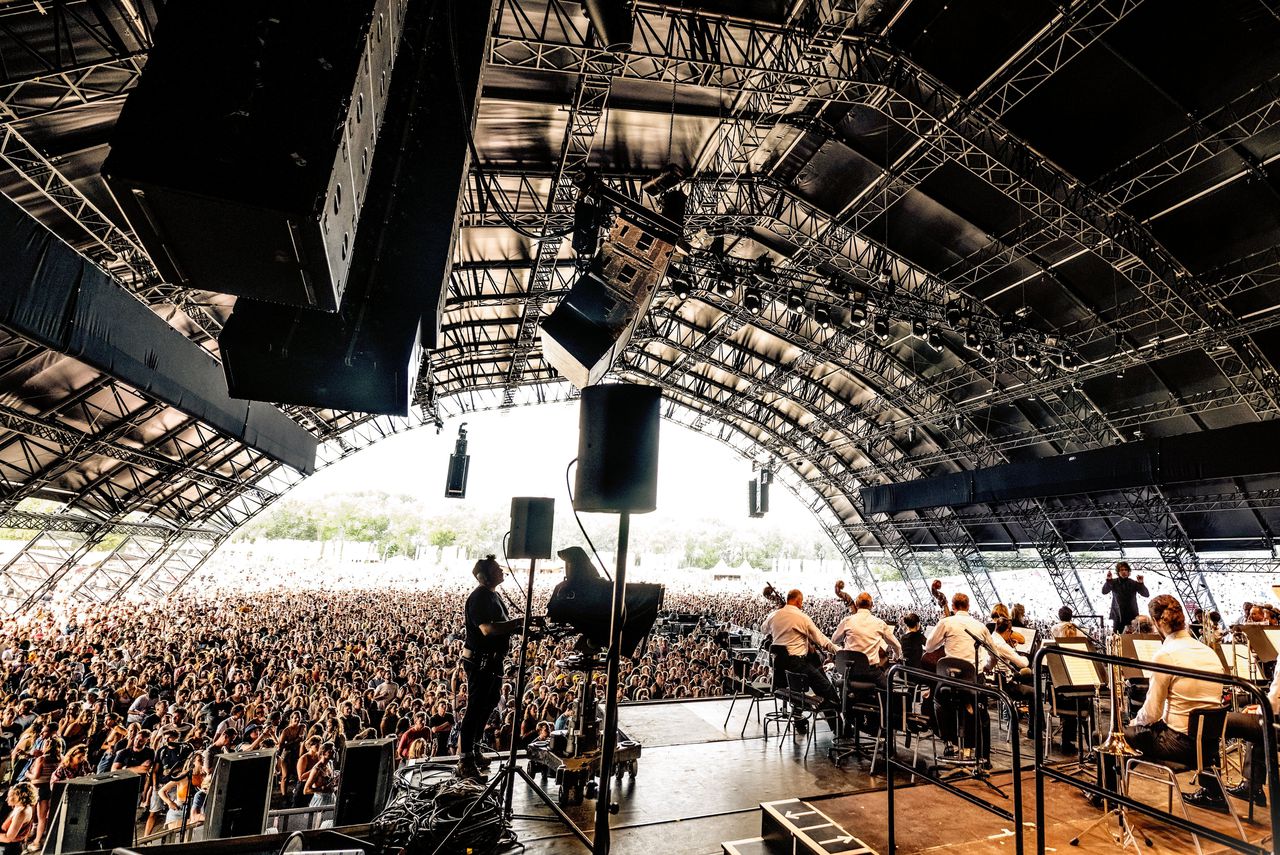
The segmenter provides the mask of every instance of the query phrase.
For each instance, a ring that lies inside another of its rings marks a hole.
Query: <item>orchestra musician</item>
[[[885,676],[888,659],[902,657],[902,646],[887,623],[872,613],[873,600],[868,591],[857,595],[851,607],[851,613],[840,621],[832,637],[832,642],[844,650],[857,651],[865,654],[874,672],[874,680],[881,689],[886,687]]]
[[[825,701],[824,705],[839,709],[839,694],[818,665],[808,658],[811,646],[834,653],[839,648],[822,633],[807,614],[803,612],[803,592],[794,588],[788,592],[785,604],[767,616],[762,625],[762,632],[772,638],[772,644],[787,647],[787,654],[777,665],[785,671],[802,674],[806,677],[811,689]]]
[[[919,668],[924,654],[925,637],[920,624],[920,617],[914,612],[910,612],[903,616],[902,622],[904,631],[901,641],[902,655],[904,662],[908,667]]]
[[[1064,605],[1058,609],[1058,622],[1050,630],[1051,637],[1055,639],[1083,637],[1083,633],[1078,625],[1073,622],[1074,613],[1071,607]]]
[[[943,656],[973,662],[975,657],[975,637],[988,644],[992,644],[991,636],[985,625],[969,615],[969,597],[963,593],[955,593],[952,597],[948,616],[943,618],[934,629],[924,648],[925,655],[941,650]],[[962,717],[961,728],[975,733],[980,759],[989,764],[990,748],[990,723],[985,704],[979,700],[972,711],[966,710],[967,715]],[[943,756],[954,755],[954,749],[949,744]]]
[[[1220,707],[1223,684],[1213,681],[1153,673],[1144,704],[1124,731],[1127,741],[1148,760],[1172,760],[1193,767],[1196,762],[1196,746],[1189,733],[1189,717],[1193,710]],[[1216,653],[1191,635],[1183,607],[1175,597],[1163,594],[1149,600],[1148,609],[1152,620],[1163,641],[1152,661],[1157,664],[1220,674],[1223,666]],[[1183,795],[1184,800],[1193,805],[1215,809],[1225,807],[1225,798],[1213,778],[1205,777],[1196,792]]]
[[[1008,677],[1005,683],[1005,690],[1012,697],[1032,702],[1034,698],[1033,678],[1028,659],[1016,650],[1014,646],[1021,637],[1015,634],[1011,619],[1002,617],[995,620],[995,631],[992,635],[992,645],[999,657],[999,662],[990,659],[986,668],[993,670],[998,667],[1003,667]],[[1034,734],[1028,725],[1028,739],[1034,738]],[[1043,724],[1043,711],[1039,710],[1039,714]]]
[[[1259,706],[1254,703],[1238,713],[1233,712],[1228,715],[1225,734],[1227,739],[1242,739],[1250,743],[1251,751],[1245,755],[1242,765],[1243,781],[1227,791],[1232,795],[1245,800],[1252,799],[1257,806],[1266,807],[1266,800],[1263,788],[1266,782],[1265,747],[1262,730],[1266,723],[1261,716]],[[1274,715],[1280,708],[1280,668],[1277,669],[1268,689],[1268,698]]]
[[[1150,597],[1149,592],[1143,581],[1143,575],[1139,573],[1135,580],[1130,578],[1131,568],[1127,562],[1119,562],[1114,569],[1119,578],[1114,578],[1112,572],[1108,571],[1102,590],[1103,595],[1110,593],[1112,597],[1110,614],[1115,633],[1123,633],[1125,629],[1140,613],[1136,596]]]

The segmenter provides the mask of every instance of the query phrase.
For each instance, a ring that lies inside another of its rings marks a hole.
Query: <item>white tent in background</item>
[[[713,581],[741,581],[742,577],[738,569],[732,568],[721,558],[711,570],[711,577]]]
[[[747,577],[757,573],[756,569],[744,558],[743,561],[733,570],[741,577]]]

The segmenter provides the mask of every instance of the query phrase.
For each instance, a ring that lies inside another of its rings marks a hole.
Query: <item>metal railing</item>
[[[888,838],[890,855],[896,852],[895,791],[895,770],[901,770],[922,778],[979,807],[1012,822],[1016,831],[1014,837],[1016,855],[1023,855],[1023,817],[1022,776],[1019,739],[1012,740],[1012,812],[990,803],[938,776],[917,771],[915,766],[904,763],[893,756],[896,739],[895,715],[890,710],[885,717],[886,743],[886,778]],[[999,688],[945,676],[933,672],[901,665],[893,665],[887,673],[888,697],[894,697],[896,678],[904,677],[903,688],[910,687],[904,680],[909,677],[938,686],[950,686],[972,694],[994,697],[1007,708],[1012,721],[1017,721],[1015,700]],[[975,717],[979,715],[975,699]],[[906,715],[902,722],[906,728]]]
[[[1197,823],[1064,773],[1046,764],[1039,717],[1033,724],[1036,776],[1035,795],[1037,851],[1045,852],[1044,783],[1046,779],[1063,783],[1189,833],[1203,837],[1234,850],[1252,855],[1270,855],[1272,848],[1258,846]],[[1144,671],[1217,683],[1244,691],[1258,701],[1269,791],[1273,794],[1269,807],[1272,832],[1280,826],[1280,802],[1273,795],[1280,793],[1280,773],[1276,761],[1277,744],[1273,726],[1273,711],[1265,691],[1252,683],[1234,676],[1174,667],[1148,662],[1139,662]],[[1088,651],[1074,646],[1041,647],[1033,658],[1035,709],[1042,709],[1046,700],[1043,690],[1044,663],[1048,656],[1072,657],[1110,666],[1134,667],[1135,660]]]
[[[275,832],[286,835],[296,831],[315,830],[321,828],[326,818],[332,818],[335,808],[334,804],[325,806],[275,809],[268,811],[267,833]],[[136,839],[134,846],[162,845],[203,840],[204,822],[196,822],[162,830]]]

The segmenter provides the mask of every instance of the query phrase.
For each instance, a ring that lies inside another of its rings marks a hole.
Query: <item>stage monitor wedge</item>
[[[141,792],[142,777],[132,771],[122,770],[71,779],[67,781],[50,823],[44,846],[45,853],[110,850],[120,847],[132,847],[134,840],[134,816]]]
[[[261,750],[224,753],[217,755],[208,792],[204,826],[206,840],[264,833],[266,829],[276,763],[275,750]]]
[[[281,0],[267,4],[238,0],[190,0],[166,5],[145,69],[122,109],[102,172],[123,211],[166,280],[189,287],[328,311],[337,310],[347,284],[368,183],[393,78],[408,0],[345,0],[339,3]]]
[[[395,765],[394,752],[396,737],[354,740],[346,745],[335,803],[334,826],[344,826],[371,822],[385,807],[390,794]]]

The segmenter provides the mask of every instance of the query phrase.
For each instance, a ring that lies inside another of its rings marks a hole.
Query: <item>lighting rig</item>
[[[726,300],[738,300],[751,315],[762,315],[774,302],[793,315],[810,318],[819,328],[866,335],[884,345],[892,341],[896,324],[907,324],[911,335],[938,351],[948,346],[967,349],[988,362],[1008,357],[1023,362],[1032,373],[1043,374],[1051,368],[1069,373],[1081,367],[1081,358],[1063,338],[1034,329],[1025,315],[993,316],[976,302],[959,294],[942,305],[898,288],[887,270],[871,283],[795,270],[779,270],[767,253],[751,260],[727,254],[723,236],[716,236],[705,249],[693,249],[679,262],[678,273],[667,278],[672,293],[681,300],[702,291]]]

